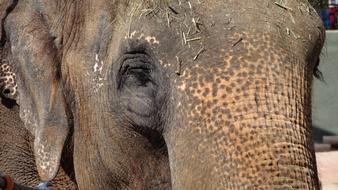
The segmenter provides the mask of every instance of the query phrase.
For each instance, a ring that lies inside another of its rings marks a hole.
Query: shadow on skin
[[[1,97],[1,102],[6,108],[11,109],[17,105],[16,101],[14,100],[3,97]]]

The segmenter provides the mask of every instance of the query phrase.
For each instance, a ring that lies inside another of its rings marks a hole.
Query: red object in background
[[[336,21],[336,17],[335,12],[336,14],[336,8],[338,7],[332,7],[330,8],[329,9],[329,17],[331,25],[331,28],[334,29],[335,29]]]
[[[334,24],[335,22],[335,27],[337,30],[338,26],[338,6],[336,6],[335,9],[334,18],[335,16],[335,21]]]
[[[329,18],[331,26],[330,28],[333,29],[338,29],[338,6],[334,6],[336,7],[330,7],[329,10]]]

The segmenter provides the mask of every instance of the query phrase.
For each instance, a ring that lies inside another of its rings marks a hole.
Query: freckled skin
[[[6,56],[8,56],[6,52],[2,50],[0,50],[0,60],[2,60],[0,63],[0,78],[1,94],[6,98],[15,99],[17,96],[17,92],[16,75],[12,70],[11,66],[10,66],[8,61],[6,58]]]
[[[11,64],[17,71],[21,111],[25,109],[32,110],[32,120],[26,121],[26,128],[34,134],[44,134],[34,147],[39,174],[44,179],[53,179],[56,172],[55,165],[49,165],[58,160],[66,137],[73,136],[74,143],[70,152],[72,158],[70,170],[74,172],[78,189],[306,189],[318,189],[318,180],[311,134],[311,87],[313,71],[323,44],[324,36],[320,19],[306,1],[301,0],[289,2],[285,5],[293,10],[289,12],[269,1],[205,1],[201,2],[155,1],[103,1],[76,1],[71,4],[56,1],[33,3],[19,3],[6,20],[9,41],[18,48],[11,52],[16,62]],[[40,87],[31,82],[40,79],[49,79],[40,86],[46,88],[42,94]],[[56,139],[62,139],[55,146],[50,143]],[[41,147],[52,152],[39,151]],[[31,10],[41,13],[32,15]],[[255,7],[250,10],[243,7]],[[55,138],[49,136],[55,133]]]

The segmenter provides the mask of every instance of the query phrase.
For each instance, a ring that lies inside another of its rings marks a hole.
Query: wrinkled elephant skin
[[[1,1],[2,29],[1,44],[2,62],[10,66],[3,75],[9,76],[2,83],[2,96],[16,101],[20,107],[20,116],[26,128],[34,137],[33,149],[38,173],[43,181],[54,179],[63,163],[69,163],[79,189],[289,189],[318,189],[318,180],[311,134],[311,84],[325,36],[320,18],[306,0],[284,1],[280,3],[267,0],[245,1],[232,0],[178,1],[174,0],[152,1],[148,0],[122,1],[95,0],[71,1],[58,0],[42,1],[19,1]],[[67,157],[62,154],[64,147],[71,147]]]

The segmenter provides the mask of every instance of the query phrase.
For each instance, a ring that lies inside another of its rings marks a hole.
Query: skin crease
[[[53,179],[57,175],[65,176],[70,184],[77,183],[79,189],[290,189],[319,189],[311,132],[311,87],[313,71],[323,44],[324,34],[320,18],[305,0],[289,1],[280,6],[265,0],[249,1],[219,1],[215,0],[197,1],[61,1],[37,1],[18,1],[14,9],[5,15],[2,39],[4,51],[10,52],[2,59],[8,60],[17,78],[20,115],[28,132],[34,136],[34,142],[30,139],[30,155],[34,154],[38,173],[43,180]],[[67,174],[75,173],[75,180],[58,170],[61,157],[61,166]],[[2,11],[11,3],[3,1],[0,6]],[[32,184],[27,179],[21,183]],[[68,189],[60,183],[59,188]],[[36,171],[33,178],[36,182]]]

